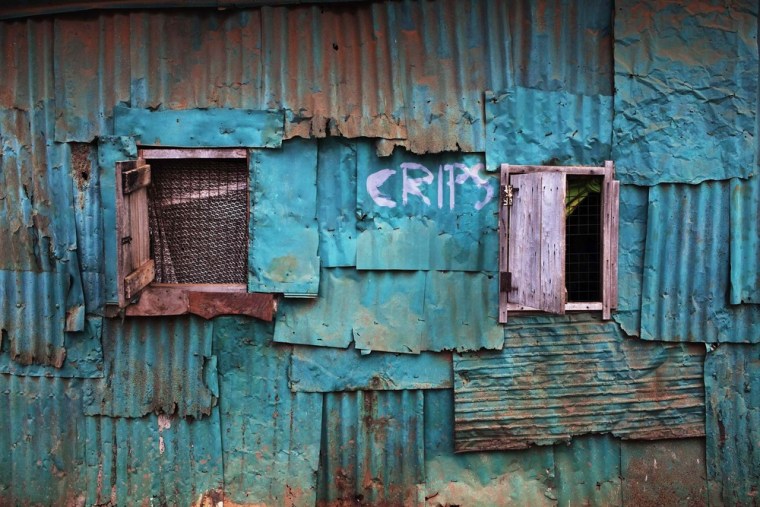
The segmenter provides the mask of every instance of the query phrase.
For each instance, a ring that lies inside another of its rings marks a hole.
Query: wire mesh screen
[[[181,159],[159,160],[150,160],[152,180],[149,190],[149,218],[152,254],[156,264],[156,281],[166,283],[245,283],[247,278],[248,212],[248,171],[245,159]]]
[[[566,218],[566,286],[568,293],[568,301],[575,302],[596,302],[601,301],[601,195],[597,192],[590,192]]]

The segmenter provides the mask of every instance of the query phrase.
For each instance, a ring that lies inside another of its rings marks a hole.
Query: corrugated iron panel
[[[741,0],[730,5],[714,1],[694,3],[662,2],[647,0],[616,1],[615,9],[622,13],[640,12],[648,15],[615,15],[615,109],[613,154],[621,182],[650,185],[666,182],[696,183],[707,180],[746,177],[755,170],[753,137],[757,107],[758,63],[757,27],[758,3],[753,0]]]
[[[86,471],[86,501],[82,499],[81,504],[96,505],[194,505],[204,493],[218,491],[223,481],[222,445],[219,410],[214,408],[210,416],[202,419],[186,419],[153,414],[139,419],[100,417],[87,417],[79,430],[86,442],[85,451],[80,457]]]
[[[61,366],[41,364],[21,364],[12,358],[8,344],[4,344],[0,353],[0,373],[9,373],[14,375],[77,378],[100,378],[104,376],[103,352],[101,343],[102,325],[102,318],[97,316],[87,316],[84,332],[65,333],[63,353],[65,358]],[[32,319],[29,321],[25,321],[24,328],[31,325],[27,323],[36,323],[38,319]]]
[[[438,507],[457,505],[472,507],[492,507],[522,505],[539,506],[557,506],[555,474],[554,451],[553,447],[537,447],[521,451],[454,454],[454,398],[452,390],[429,390],[424,392],[425,430],[425,473],[427,506]]]
[[[418,270],[497,271],[498,244],[497,225],[498,178],[484,172],[483,155],[451,154],[419,156],[397,149],[390,158],[378,158],[369,143],[360,141],[357,145],[357,167],[358,179],[356,204],[359,233],[357,245],[356,264],[359,269],[382,270]]]
[[[706,416],[707,440],[706,444],[707,470],[709,485],[709,500],[711,505],[756,505],[758,501],[758,486],[760,482],[760,456],[758,452],[760,437],[760,345],[749,345],[725,344],[708,354],[705,362]]]
[[[81,381],[75,379],[45,378],[0,374],[0,429],[0,505],[80,505],[85,502],[82,494],[84,481],[80,469],[84,456],[83,418],[81,414]]]
[[[643,281],[643,263],[647,229],[648,191],[647,187],[638,187],[631,185],[620,185],[619,208],[618,289],[618,308],[612,315],[614,319],[628,335],[639,336],[641,323],[641,289]]]
[[[248,290],[254,292],[276,292],[294,296],[316,296],[318,291],[320,260],[318,256],[319,234],[317,223],[317,141],[291,140],[277,150],[255,149],[250,152],[250,196],[251,210],[249,224],[249,273]]]
[[[331,138],[318,141],[317,195],[317,218],[320,233],[319,256],[322,267],[335,267],[356,266],[357,217],[356,208],[357,182],[357,167],[356,142],[337,138]]]
[[[746,180],[733,179],[731,183],[730,224],[730,304],[736,304],[747,303],[760,304],[760,219],[760,176],[756,176]]]
[[[728,293],[729,279],[730,211],[731,186],[729,181],[688,185],[666,184],[650,188],[642,291],[641,338],[651,340],[705,342],[760,342],[760,305],[729,305]]]
[[[136,108],[165,109],[217,108],[286,109],[289,113],[285,137],[338,135],[346,137],[371,137],[389,140],[382,152],[398,144],[415,153],[450,151],[484,151],[483,90],[518,86],[591,95],[610,95],[612,62],[610,36],[611,4],[586,6],[570,1],[519,2],[438,0],[434,2],[377,2],[335,6],[295,6],[240,10],[104,12],[48,20],[6,21],[1,67],[10,70],[7,89],[0,93],[0,106],[28,108],[41,99],[55,99],[56,141],[91,142],[95,136],[110,135],[114,106],[125,102]],[[122,6],[143,6],[138,1]]]
[[[610,159],[612,136],[613,98],[607,95],[588,96],[569,93],[565,91],[548,91],[514,87],[498,93],[487,93],[485,97],[486,123],[486,162],[489,170],[497,171],[502,163],[521,165],[604,165],[604,161]]]
[[[315,504],[321,433],[322,393],[292,393],[289,388],[288,375],[291,347],[272,344],[272,324],[244,318],[221,317],[214,320],[214,353],[219,359],[220,405],[224,466],[224,489],[227,499],[242,504],[307,506]]]
[[[692,439],[670,440],[650,442],[624,441],[620,443],[620,472],[622,480],[622,504],[633,506],[675,505],[708,506],[706,468],[704,439]]]
[[[575,438],[566,444],[559,443],[554,446],[555,480],[557,487],[557,506],[596,505],[602,506],[615,505],[623,505],[622,499],[621,454],[621,441],[610,435],[589,435]]]
[[[173,318],[141,318],[105,319],[102,339],[105,361],[105,378],[88,385],[84,406],[86,415],[102,415],[114,417],[141,417],[152,412],[181,417],[201,418],[209,415],[219,395],[207,381],[207,376],[216,377],[211,351],[212,327],[210,323],[199,318],[189,316]]]
[[[415,355],[379,353],[363,354],[354,349],[298,347],[294,347],[289,371],[290,389],[297,392],[331,392],[342,391],[453,388],[453,381],[451,375],[451,354],[441,354],[423,353]]]
[[[703,348],[696,346],[650,344],[625,337],[615,323],[604,323],[591,316],[580,315],[562,319],[542,318],[525,319],[509,328],[503,352],[484,352],[458,355],[454,357],[456,447],[458,451],[525,448],[532,444],[546,445],[588,433],[608,432],[624,438],[655,439],[704,435],[704,390],[702,380]]]
[[[414,390],[396,391],[365,391],[325,394],[322,416],[322,444],[320,452],[317,505],[343,505],[358,501],[371,505],[420,505],[424,503],[424,391]]]

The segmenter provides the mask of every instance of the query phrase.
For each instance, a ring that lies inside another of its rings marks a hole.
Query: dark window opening
[[[155,260],[156,274],[155,281],[161,283],[247,283],[248,209],[248,167],[245,159],[185,159],[148,159],[152,172],[152,182],[149,188],[148,206],[152,256]]]
[[[566,235],[566,257],[565,261],[567,298],[567,302],[601,302],[601,204],[601,189],[602,179],[597,177],[567,176]]]

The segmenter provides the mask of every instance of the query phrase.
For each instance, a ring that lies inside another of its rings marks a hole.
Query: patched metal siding
[[[541,319],[510,326],[503,351],[468,353],[454,357],[456,449],[462,451],[525,448],[532,444],[546,445],[588,433],[609,432],[619,437],[645,439],[680,438],[704,435],[703,349],[699,347],[655,345],[624,337],[616,326],[585,317],[573,317],[565,319]]]
[[[730,189],[731,195],[730,214],[730,304],[760,304],[760,219],[760,175],[756,175],[747,180],[735,179],[731,181]]]

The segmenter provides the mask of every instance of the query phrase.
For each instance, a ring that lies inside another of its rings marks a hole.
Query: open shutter
[[[117,238],[118,290],[119,307],[124,308],[129,304],[130,300],[154,279],[155,273],[154,261],[150,257],[150,246],[148,216],[148,201],[147,188],[151,180],[150,166],[140,160],[116,162],[116,190]]]
[[[609,320],[611,316],[611,309],[617,308],[618,294],[618,251],[619,221],[618,217],[619,203],[619,181],[611,180],[611,174],[609,179],[605,180],[602,207],[603,205],[603,222],[602,227],[603,247],[603,257],[602,316],[603,320]]]
[[[508,213],[508,274],[509,286],[506,291],[507,302],[519,305],[524,308],[564,315],[566,301],[565,278],[565,199],[566,191],[565,174],[561,172],[538,172],[523,174],[513,174],[508,177],[513,197]]]

